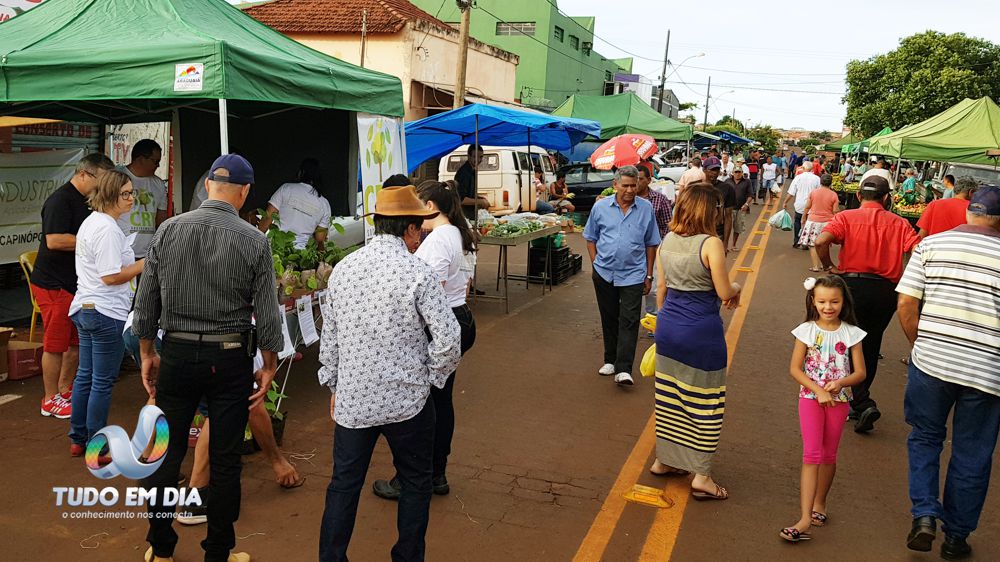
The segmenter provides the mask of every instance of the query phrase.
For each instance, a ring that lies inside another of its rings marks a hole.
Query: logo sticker
[[[174,92],[199,92],[203,90],[204,76],[204,63],[185,63],[175,65],[175,71]]]
[[[152,405],[147,405],[141,409],[134,436],[130,440],[125,430],[119,426],[108,426],[100,430],[88,441],[85,454],[85,462],[92,475],[102,479],[112,479],[120,474],[128,478],[138,480],[152,475],[161,465],[165,457],[169,440],[168,423],[162,410]],[[101,453],[104,449],[110,457],[110,463],[101,465]],[[150,443],[153,449],[145,460],[138,459]]]

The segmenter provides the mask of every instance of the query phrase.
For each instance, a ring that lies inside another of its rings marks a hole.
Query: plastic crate
[[[572,212],[564,213],[563,217],[572,219],[574,223],[577,227],[584,227],[586,224],[589,216],[589,212]]]

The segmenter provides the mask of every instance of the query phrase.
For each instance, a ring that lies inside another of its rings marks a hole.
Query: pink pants
[[[838,402],[829,407],[820,405],[816,399],[799,398],[799,414],[803,445],[803,464],[835,464],[839,444],[849,409],[849,404]]]

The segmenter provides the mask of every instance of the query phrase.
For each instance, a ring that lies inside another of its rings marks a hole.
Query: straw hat
[[[373,216],[398,217],[402,216],[409,217],[433,218],[438,215],[438,211],[428,210],[424,204],[418,197],[414,185],[410,185],[402,187],[389,187],[381,189],[376,196],[376,210],[364,216]]]

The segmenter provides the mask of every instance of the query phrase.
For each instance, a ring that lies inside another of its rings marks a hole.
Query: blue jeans
[[[969,387],[937,379],[916,368],[911,359],[904,401],[905,420],[912,428],[908,441],[909,469],[909,490],[913,517],[932,516],[942,520],[945,534],[963,540],[977,527],[989,486],[993,453],[1000,428],[1000,397]],[[947,434],[947,420],[953,408],[952,451],[944,487],[943,504],[939,501],[940,479],[940,457]]]
[[[551,204],[549,202],[538,199],[536,202],[536,208],[535,212],[538,214],[549,214],[555,212],[555,207]]]
[[[124,326],[124,321],[111,318],[102,314],[95,309],[82,309],[71,317],[78,330],[80,342],[79,368],[74,381],[71,401],[73,405],[71,412],[69,437],[74,444],[84,445],[96,432],[106,426],[113,386],[118,377],[124,350],[124,344],[121,336]]]
[[[124,332],[122,337],[124,342],[125,351],[133,357],[136,365],[141,367],[140,342],[131,327]],[[158,337],[155,341],[155,348],[158,353],[162,354],[162,340]]]
[[[432,488],[433,454],[436,416],[433,399],[429,399],[422,411],[413,418],[392,424],[365,428],[347,428],[339,424],[335,426],[333,451],[334,465],[332,480],[327,489],[325,508],[322,518],[319,551],[319,561],[324,562],[343,562],[347,560],[347,550],[354,529],[360,494],[379,435],[385,436],[392,454],[397,476],[402,487],[397,510],[397,527],[398,539],[391,552],[392,561],[420,562],[424,560],[426,530],[428,525]]]

